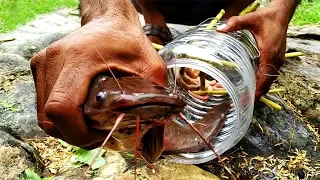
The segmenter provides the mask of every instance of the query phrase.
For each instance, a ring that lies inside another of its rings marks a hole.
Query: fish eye
[[[105,100],[106,98],[106,94],[103,92],[99,92],[96,97],[96,101],[101,102]]]

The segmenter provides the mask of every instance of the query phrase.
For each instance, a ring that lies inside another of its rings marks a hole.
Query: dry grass
[[[70,145],[64,143],[60,143],[57,138],[50,137],[46,137],[48,138],[32,140],[31,145],[36,148],[36,149],[39,153],[42,159],[45,166],[50,172],[53,175],[60,173],[66,170],[71,167],[71,162],[70,160],[72,156],[74,151],[74,147]]]

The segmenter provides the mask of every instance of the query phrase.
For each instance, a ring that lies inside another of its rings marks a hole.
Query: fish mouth
[[[168,116],[172,114],[182,112],[187,103],[179,96],[177,95],[158,94],[148,93],[137,93],[135,94],[123,94],[114,96],[109,99],[107,104],[99,109],[97,108],[91,107],[87,105],[84,106],[84,113],[88,116],[93,116],[102,113],[109,113],[116,114],[125,113],[126,115],[139,116],[143,119],[155,119]]]
[[[152,119],[170,116],[171,114],[178,113],[182,111],[186,105],[185,101],[180,97],[176,95],[169,95],[149,94],[138,95],[140,96],[129,95],[119,96],[119,98],[114,101],[113,105],[115,111],[126,113],[132,115],[139,116],[142,118]]]

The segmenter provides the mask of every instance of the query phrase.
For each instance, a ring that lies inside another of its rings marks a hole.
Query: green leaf
[[[42,180],[42,178],[36,173],[32,170],[30,169],[28,169],[24,171],[23,175],[23,179],[26,180]]]
[[[92,170],[95,170],[99,168],[105,164],[105,161],[103,157],[98,157],[95,162],[92,166]]]
[[[75,167],[79,167],[83,165],[90,165],[94,158],[98,152],[100,148],[98,148],[91,150],[85,150],[80,148],[78,149],[77,149],[73,156],[71,158],[72,166]],[[107,151],[103,149],[95,161],[91,168],[94,170],[99,168],[105,164],[105,161],[103,157],[101,156]]]
[[[63,146],[67,148],[70,146],[68,143],[60,139],[58,139],[58,142]]]

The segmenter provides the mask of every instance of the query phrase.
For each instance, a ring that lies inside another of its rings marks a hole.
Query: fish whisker
[[[89,166],[85,172],[83,176],[85,176],[89,170],[95,162],[102,150],[105,145],[110,138],[112,134],[116,129],[117,127],[123,119],[125,114],[123,113],[121,114],[120,114],[116,120],[115,124],[109,133],[101,146],[99,150],[92,161]]]
[[[122,94],[124,94],[124,92],[119,83],[116,77],[110,67],[107,63],[107,62],[103,57],[99,51],[98,52],[97,48],[91,45],[96,51],[101,58],[105,63],[106,64],[108,69],[110,72],[112,76],[115,80]]]
[[[137,177],[137,154],[139,142],[138,140],[139,136],[140,119],[140,117],[138,116],[136,116],[136,133],[135,146],[134,161],[134,168],[135,180]]]
[[[231,171],[225,164],[222,160],[219,154],[217,154],[211,142],[209,141],[205,138],[204,137],[199,131],[197,128],[195,128],[193,124],[181,113],[180,112],[178,116],[188,124],[198,135],[206,144],[213,152],[215,154],[219,161],[222,165],[233,178],[234,179],[236,179],[235,175],[231,172]]]

